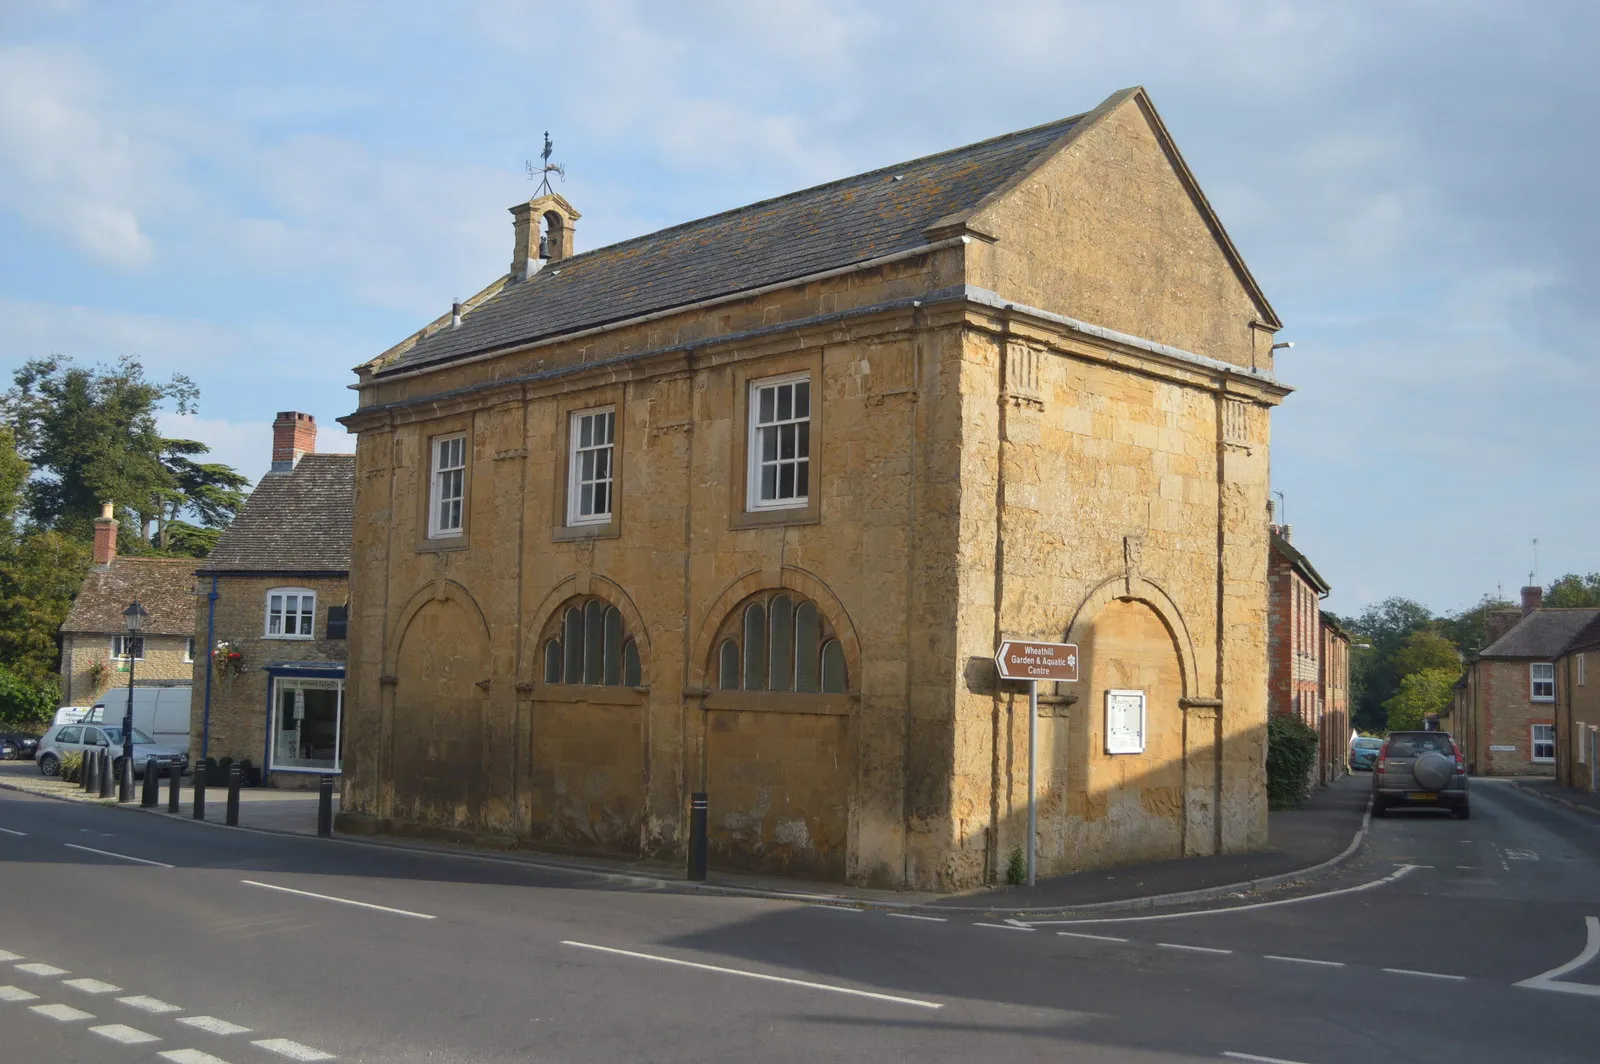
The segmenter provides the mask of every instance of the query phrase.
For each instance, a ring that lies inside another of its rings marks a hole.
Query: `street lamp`
[[[125,649],[129,663],[129,677],[127,706],[123,721],[123,753],[120,777],[119,802],[132,802],[134,773],[133,758],[133,705],[136,656],[134,652],[135,640],[140,639],[140,633],[149,614],[136,599],[123,613],[125,629],[127,633]]]

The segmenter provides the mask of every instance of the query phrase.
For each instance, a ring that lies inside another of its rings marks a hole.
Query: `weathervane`
[[[525,163],[529,180],[539,179],[540,184],[535,194],[554,194],[549,181],[550,172],[556,173],[564,182],[565,176],[564,165],[557,163],[553,164],[549,161],[554,148],[548,131],[544,135],[544,143],[541,155],[542,165],[536,168],[530,160]]]

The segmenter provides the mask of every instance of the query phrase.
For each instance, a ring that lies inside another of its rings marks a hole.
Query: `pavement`
[[[683,885],[445,852],[336,843],[286,832],[222,830],[170,815],[140,815],[15,791],[0,791],[0,1059],[91,1064],[266,1064],[325,1060],[447,1064],[736,1061],[967,1064],[974,1060],[1092,1064],[1196,1064],[1229,1060],[1300,1064],[1404,1061],[1408,1064],[1593,1064],[1600,1041],[1600,821],[1501,782],[1476,783],[1470,822],[1425,809],[1371,822],[1367,846],[1317,882],[1278,893],[1130,912],[995,918],[984,912],[876,909],[826,898],[711,896]],[[247,812],[286,807],[294,798],[259,799]]]
[[[1004,885],[950,896],[925,892],[872,890],[713,870],[702,890],[760,896],[828,898],[868,907],[1013,913],[1144,908],[1157,904],[1279,889],[1330,870],[1357,851],[1364,830],[1370,783],[1368,774],[1355,774],[1318,790],[1301,809],[1269,812],[1269,846],[1264,851],[1143,863],[1040,879],[1034,887]],[[571,857],[525,851],[477,850],[449,843],[425,843],[400,838],[359,836],[360,844],[434,853],[473,853],[505,860],[665,884],[686,884],[684,868],[656,862]],[[318,795],[313,791],[248,788],[241,789],[240,828],[315,836]],[[40,775],[30,762],[0,763],[0,787],[98,805],[102,800],[74,785]],[[220,824],[224,815],[225,789],[207,788],[207,821]],[[190,780],[180,792],[180,816],[192,814]],[[164,783],[156,810],[138,810],[167,816],[168,792]]]
[[[1511,780],[1514,785],[1527,792],[1578,811],[1600,816],[1600,793],[1575,788],[1559,786],[1552,777],[1518,777]]]

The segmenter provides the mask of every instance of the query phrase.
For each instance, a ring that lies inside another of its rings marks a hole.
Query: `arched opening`
[[[642,685],[642,666],[639,648],[619,609],[598,597],[571,601],[548,621],[540,641],[543,648],[543,683],[556,684],[619,687],[637,687]]]

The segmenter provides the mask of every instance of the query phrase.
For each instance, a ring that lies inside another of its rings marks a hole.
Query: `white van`
[[[191,685],[155,687],[134,687],[133,692],[133,722],[135,727],[149,735],[155,743],[183,751],[188,750],[190,743],[190,713],[193,689]],[[90,712],[85,722],[100,722],[119,723],[127,710],[127,692],[123,691],[108,691]]]

